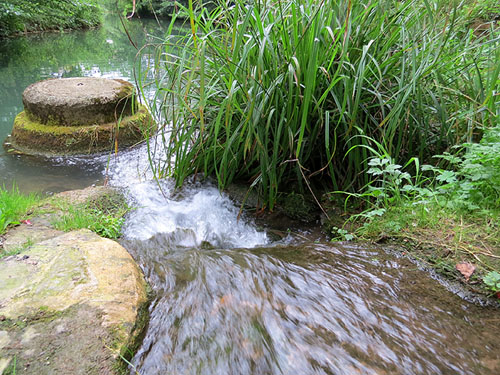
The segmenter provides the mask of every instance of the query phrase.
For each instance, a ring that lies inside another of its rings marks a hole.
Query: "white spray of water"
[[[269,243],[265,233],[257,231],[253,224],[238,218],[239,209],[235,205],[225,194],[221,194],[215,187],[207,184],[202,185],[198,184],[188,185],[180,191],[175,191],[172,181],[168,180],[163,181],[159,184],[153,180],[146,148],[141,147],[122,154],[110,163],[109,177],[111,185],[123,186],[127,188],[131,203],[135,208],[130,214],[124,227],[124,236],[129,239],[146,240],[159,233],[172,235],[175,240],[177,246],[188,247],[197,247],[205,243],[218,248],[231,248],[244,247],[249,248]]]

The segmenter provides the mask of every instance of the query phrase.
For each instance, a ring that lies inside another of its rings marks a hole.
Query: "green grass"
[[[106,208],[97,206],[94,204],[88,204],[84,205],[78,205],[61,207],[62,214],[52,221],[52,225],[59,230],[68,231],[85,228],[90,230],[103,237],[116,239],[121,236],[121,228],[124,222],[124,215],[129,211],[129,207],[124,204],[112,208],[111,210]]]
[[[0,234],[4,233],[9,225],[19,224],[21,220],[27,217],[29,210],[39,202],[41,198],[35,194],[31,194],[27,195],[21,194],[15,185],[10,191],[0,187]]]
[[[60,230],[67,231],[75,229],[87,228],[104,237],[115,239],[121,236],[121,227],[124,221],[123,217],[130,209],[123,198],[119,194],[101,197],[98,201],[93,201],[83,205],[71,205],[67,203],[54,202],[48,201],[54,208],[44,208],[43,211],[53,214],[55,218],[52,223],[55,228]],[[0,234],[4,234],[9,226],[20,224],[42,200],[40,196],[36,194],[32,194],[26,195],[19,192],[18,188],[14,186],[10,191],[0,187]],[[19,253],[32,244],[30,239],[25,245],[13,250],[8,253],[3,253],[2,256],[13,255]],[[61,212],[60,216],[57,212]]]
[[[236,1],[231,8],[224,6],[196,14],[188,9],[192,32],[183,37],[171,35],[162,44],[143,48],[143,54],[155,56],[154,62],[139,67],[140,85],[155,85],[157,96],[149,101],[151,110],[173,124],[164,128],[163,137],[167,157],[153,166],[158,177],[173,176],[179,186],[190,175],[199,173],[216,178],[221,189],[234,180],[244,181],[257,190],[267,208],[274,209],[279,192],[294,190],[314,190],[318,187],[331,190],[358,191],[369,182],[369,148],[379,143],[397,163],[403,164],[415,157],[425,161],[457,144],[478,139],[483,128],[493,126],[498,119],[499,104],[500,46],[499,36],[494,33],[479,39],[466,29],[464,4],[451,1],[428,2],[424,0],[401,1],[377,0],[365,2],[347,1],[280,0],[251,2]]]

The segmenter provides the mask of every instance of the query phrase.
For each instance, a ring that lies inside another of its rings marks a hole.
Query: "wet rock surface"
[[[23,247],[19,253],[0,259],[0,351],[0,373],[33,374],[111,374],[116,372],[117,353],[133,343],[139,332],[136,324],[146,303],[146,285],[142,274],[128,252],[115,241],[102,238],[86,229],[64,233],[50,228],[50,214],[32,219],[30,225],[22,225],[7,233],[2,246],[10,251],[17,246]],[[91,188],[55,196],[59,200],[88,201],[111,192],[109,188]]]

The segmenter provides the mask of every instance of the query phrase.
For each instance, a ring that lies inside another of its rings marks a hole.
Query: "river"
[[[250,374],[254,375],[283,374],[482,374],[500,374],[500,339],[498,335],[499,314],[497,309],[476,307],[448,291],[414,264],[378,248],[348,243],[329,243],[323,240],[305,241],[292,235],[274,243],[249,215],[238,220],[238,206],[209,183],[191,183],[177,191],[169,179],[156,184],[152,179],[145,146],[112,155],[47,159],[10,155],[0,150],[0,183],[9,187],[15,182],[23,192],[35,191],[49,194],[63,190],[81,188],[107,180],[112,185],[123,188],[134,209],[127,218],[122,242],[138,262],[155,294],[150,309],[151,319],[142,344],[132,361],[131,373],[144,375],[167,374]],[[0,139],[4,139],[10,131],[15,115],[22,110],[21,93],[32,82],[51,77],[92,76],[120,78],[132,81],[137,51],[130,44],[116,16],[108,13],[102,29],[24,36],[0,42]],[[145,33],[160,35],[163,31],[153,20],[128,22],[129,33],[139,46],[153,39]]]

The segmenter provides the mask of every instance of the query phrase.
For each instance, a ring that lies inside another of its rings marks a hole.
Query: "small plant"
[[[14,186],[10,192],[4,188],[0,188],[0,234],[4,233],[8,226],[19,224],[21,220],[27,213],[29,209],[39,202],[40,198],[38,195],[34,194],[24,195],[19,192],[17,186]]]
[[[332,237],[331,242],[340,241],[352,241],[355,237],[354,235],[350,233],[345,229],[336,227],[332,227],[331,232]]]
[[[489,289],[498,295],[500,292],[500,273],[496,271],[492,271],[485,275],[483,279],[484,284],[486,284],[488,288]]]
[[[114,239],[121,237],[121,228],[124,222],[124,214],[128,211],[128,207],[120,210],[114,213],[107,213],[101,210],[87,206],[70,206],[62,216],[57,219],[52,223],[56,229],[67,231],[84,228],[88,229],[104,237]]]
[[[415,157],[411,158],[404,166],[399,165],[389,154],[382,144],[366,136],[361,136],[370,144],[374,144],[376,148],[367,145],[355,146],[348,153],[357,148],[362,148],[371,152],[373,156],[368,158],[366,175],[370,178],[369,182],[362,188],[360,193],[353,193],[338,191],[333,194],[346,194],[345,205],[346,209],[350,198],[354,198],[357,202],[361,202],[367,208],[360,213],[353,216],[353,219],[361,218],[370,221],[376,217],[382,217],[389,208],[402,204],[419,205],[427,203],[432,199],[436,199],[437,194],[432,187],[434,176],[428,177],[423,173],[436,168],[426,165],[420,165],[419,159]],[[411,174],[405,170],[412,170]]]

